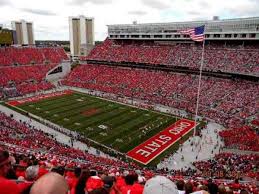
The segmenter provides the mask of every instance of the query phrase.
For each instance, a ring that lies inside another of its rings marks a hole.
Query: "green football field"
[[[37,101],[29,102],[22,102],[22,104],[11,104],[11,100],[4,105],[23,113],[28,112],[50,121],[60,126],[79,133],[83,136],[87,138],[114,149],[123,153],[126,153],[142,143],[170,126],[177,121],[177,117],[170,115],[148,110],[138,108],[110,101],[74,91],[68,94],[40,99],[40,100],[36,97]],[[165,156],[173,152],[178,148],[180,142],[177,142],[161,154],[153,161],[149,165],[155,165]],[[99,145],[93,144],[91,142],[91,145],[106,152],[107,150]],[[185,141],[192,134],[192,130],[180,140]]]
[[[66,95],[44,99],[39,101],[22,104],[17,106],[18,107],[23,110],[38,116],[71,130],[79,132],[86,137],[124,153],[130,150],[172,124],[176,121],[176,118],[168,115],[141,109],[105,100],[84,94],[75,92],[72,94]]]

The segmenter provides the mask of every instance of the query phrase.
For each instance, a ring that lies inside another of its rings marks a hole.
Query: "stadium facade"
[[[232,19],[226,19],[222,20],[218,19],[219,18],[215,16],[213,20],[201,21],[178,22],[162,23],[154,23],[138,24],[135,22],[132,24],[108,25],[108,37],[111,39],[139,39],[150,40],[148,39],[157,40],[190,40],[190,38],[186,35],[181,34],[180,31],[183,30],[196,27],[198,26],[205,25],[206,37],[207,40],[259,40],[259,17],[242,18]]]

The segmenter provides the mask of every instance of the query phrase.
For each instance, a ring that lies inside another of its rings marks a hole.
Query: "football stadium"
[[[23,20],[11,21],[11,29],[0,25],[0,193],[6,194],[43,193],[77,194],[82,193],[143,194],[182,194],[186,193],[235,194],[259,194],[259,17],[244,17],[229,19],[222,19],[215,17],[211,20],[203,20],[151,23],[115,24],[106,24],[107,35],[104,40],[96,42],[95,18],[81,16],[68,18],[69,41],[35,41],[34,32],[37,21],[30,22]]]

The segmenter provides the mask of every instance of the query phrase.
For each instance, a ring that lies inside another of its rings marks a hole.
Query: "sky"
[[[69,30],[68,17],[71,16],[85,15],[87,17],[95,17],[95,40],[104,40],[107,35],[107,25],[112,24],[131,24],[134,20],[138,23],[169,22],[203,20],[212,19],[213,16],[218,16],[222,19],[241,17],[254,17],[259,16],[259,0],[0,0],[0,24],[2,24],[6,27],[11,27],[11,21],[23,19],[34,23],[34,32],[35,40],[69,40]]]

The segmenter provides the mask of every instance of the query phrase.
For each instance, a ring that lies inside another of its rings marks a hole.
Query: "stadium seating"
[[[181,44],[175,45],[163,45],[156,43],[145,41],[129,42],[106,39],[102,44],[96,46],[87,57],[82,57],[81,60],[90,60],[120,62],[124,62],[145,63],[149,65],[157,65],[162,64],[171,66],[186,67],[193,69],[199,69],[200,65],[201,53],[202,48],[201,45],[185,45]],[[222,45],[206,45],[205,56],[204,70],[219,72],[223,72],[257,74],[258,76],[259,68],[259,50],[250,47],[246,48],[238,46],[232,46],[226,47]]]
[[[5,90],[5,96],[12,97],[19,95],[22,95],[42,90],[46,90],[51,89],[54,87],[53,85],[44,81],[46,73],[55,66],[63,60],[67,60],[68,58],[63,48],[59,47],[48,47],[44,48],[28,47],[4,47],[0,49],[0,88],[15,88],[11,90]],[[1,93],[1,98],[4,96],[2,91]]]
[[[238,155],[230,153],[222,153],[217,155],[212,159],[205,161],[199,161],[194,163],[195,167],[201,171],[202,172],[207,173],[211,173],[213,177],[219,176],[216,178],[230,178],[234,179],[242,176],[246,176],[254,178],[259,179],[259,172],[254,171],[254,167],[256,166],[259,159],[259,155]]]
[[[54,86],[48,82],[44,81],[46,75],[48,71],[57,65],[58,64],[51,64],[47,65],[30,65],[13,67],[9,66],[4,67],[0,67],[0,87],[5,88],[15,88],[15,90],[12,90],[5,92],[6,96],[13,97],[19,95],[23,95],[36,92],[36,91],[40,91],[47,90],[54,88]]]
[[[42,52],[45,59],[46,60],[47,60],[52,63],[58,63],[62,61],[63,60],[68,60],[68,57],[63,48],[59,47],[54,47],[52,48],[42,48],[41,51]]]
[[[230,129],[219,132],[219,134],[223,139],[227,148],[237,149],[242,150],[259,151],[259,136],[251,127],[247,126],[244,126],[240,128]]]
[[[195,162],[194,165],[199,171],[189,169],[187,170],[171,171],[169,176],[167,170],[150,171],[144,168],[140,168],[135,164],[93,155],[57,142],[53,136],[44,133],[27,123],[17,122],[10,117],[0,112],[0,152],[3,148],[13,154],[12,166],[16,166],[13,179],[28,184],[25,174],[25,169],[29,166],[39,166],[39,175],[30,184],[40,176],[56,168],[66,168],[65,177],[71,190],[71,194],[75,194],[75,186],[79,183],[71,171],[78,167],[89,170],[97,170],[117,178],[118,188],[122,189],[118,183],[123,179],[122,172],[126,170],[133,174],[138,173],[140,183],[144,185],[144,180],[150,178],[155,174],[165,175],[175,182],[182,178],[192,186],[192,192],[204,188],[210,190],[210,185],[205,177],[214,176],[216,185],[224,184],[224,188],[237,192],[244,188],[255,194],[259,192],[253,182],[241,183],[218,179],[233,179],[243,176],[259,180],[258,165],[258,155],[238,155],[227,153],[222,153],[209,160]],[[78,66],[61,82],[65,85],[101,91],[131,98],[143,99],[150,104],[161,104],[184,110],[190,113],[194,113],[197,94],[198,77],[194,75],[180,74],[149,70],[111,67],[104,65],[92,65],[88,64]],[[219,133],[225,143],[226,148],[254,151],[259,151],[259,140],[258,136],[251,126],[244,125],[249,117],[256,118],[250,123],[258,127],[258,107],[259,85],[249,81],[240,81],[210,77],[202,77],[199,114],[211,119],[230,128]],[[14,86],[15,90],[10,90],[8,96],[24,95],[54,88],[52,84],[44,80],[46,73],[63,59],[68,59],[62,48],[0,48],[0,97],[7,93],[2,89]],[[161,45],[151,42],[126,42],[107,40],[98,46],[83,60],[92,60],[122,62],[145,63],[149,65],[157,65],[161,64],[198,69],[201,55],[201,46],[195,45]],[[204,70],[255,74],[259,73],[259,51],[257,47],[245,47],[214,45],[206,45],[205,62]],[[0,179],[0,189],[3,184]],[[144,188],[136,182],[138,187]],[[49,64],[44,65],[47,60]],[[76,182],[71,183],[71,179]],[[25,188],[19,184],[20,188]]]
[[[0,141],[14,146],[15,150],[25,150],[35,152],[38,150],[44,150],[42,157],[45,156],[49,162],[53,160],[53,155],[56,160],[56,165],[67,164],[66,162],[69,158],[69,161],[74,161],[75,159],[83,161],[77,164],[84,164],[90,163],[102,166],[115,164],[119,167],[128,167],[127,163],[119,161],[115,161],[111,159],[100,157],[87,153],[81,151],[61,144],[51,138],[51,136],[44,133],[32,127],[28,124],[24,123],[20,123],[0,112],[0,123],[1,121],[0,129],[1,127],[0,134]]]
[[[256,119],[252,120],[251,124],[253,124],[253,125],[258,127],[259,125],[259,119]]]
[[[68,58],[63,48],[59,47],[36,48],[34,47],[23,47],[19,48],[13,47],[8,47],[4,48],[0,48],[0,66],[8,66],[16,64],[22,65],[33,64],[31,63],[38,64],[43,64],[45,60],[51,63],[58,63],[62,61],[63,60],[67,60]]]
[[[140,170],[137,166],[131,166],[127,163],[117,160],[110,159],[97,156],[84,152],[59,143],[55,140],[53,136],[44,133],[32,127],[27,123],[18,122],[0,112],[0,151],[7,150],[13,155],[10,159],[11,163],[15,168],[14,174],[12,174],[12,180],[19,179],[18,183],[12,187],[3,187],[13,191],[16,185],[21,193],[26,188],[39,178],[52,171],[64,175],[71,193],[75,193],[75,188],[78,183],[78,177],[73,173],[74,169],[80,167],[85,170],[96,170],[105,174],[113,176],[117,179],[117,187],[122,192],[125,186],[124,177],[128,174],[137,176],[135,184],[139,184],[139,187],[143,187],[146,181],[157,174],[169,177],[172,181],[176,182],[184,180],[186,184],[192,184],[192,191],[196,191],[207,188],[212,193],[210,186],[211,181],[200,177],[205,177],[208,173],[213,174],[214,178],[213,182],[219,186],[223,186],[236,193],[241,189],[245,189],[254,194],[258,193],[258,189],[254,183],[249,181],[244,183],[236,181],[223,180],[226,178],[234,179],[243,176],[259,179],[258,171],[254,171],[259,158],[254,155],[238,155],[226,153],[219,154],[213,159],[193,163],[199,171],[189,169],[186,171],[172,171],[172,175],[167,175],[168,171],[158,171],[154,172],[144,168]],[[87,178],[84,182],[83,190],[90,188],[94,189],[102,186],[102,183],[98,186],[92,182],[92,188]],[[33,180],[29,180],[28,171],[35,167],[37,170]],[[1,177],[0,183],[5,180]],[[0,188],[2,188],[3,184],[0,184]],[[135,187],[126,187],[132,189]]]
[[[18,84],[23,82],[32,80],[36,81],[40,81],[44,79],[48,71],[57,65],[58,64],[51,64],[47,65],[33,65],[29,66],[5,67],[1,67],[0,76],[0,86],[5,86],[9,84],[7,83],[13,82]]]
[[[158,71],[152,71],[137,69],[129,69],[105,66],[103,65],[88,65],[77,66],[62,83],[66,85],[101,91],[129,97],[135,97],[139,99],[146,100],[151,103],[157,103],[178,108],[183,109],[191,113],[195,113],[195,106],[197,94],[198,81],[198,77],[193,75],[167,73]],[[200,104],[199,114],[203,115],[229,127],[241,127],[244,123],[246,118],[256,114],[257,109],[255,105],[257,102],[257,97],[259,94],[259,86],[251,82],[246,81],[242,82],[225,79],[209,77],[206,77],[202,79]]]
[[[51,83],[44,81],[40,81],[42,82],[34,83],[24,83],[17,85],[16,86],[17,91],[20,96],[22,96],[28,94],[35,93],[41,91],[49,90],[54,88],[54,87]]]

